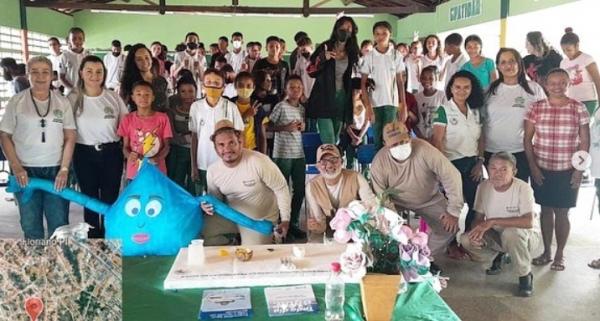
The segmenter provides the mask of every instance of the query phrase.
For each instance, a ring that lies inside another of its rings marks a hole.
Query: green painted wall
[[[482,11],[480,15],[468,19],[452,22],[450,22],[450,8],[463,3],[471,1],[469,0],[452,0],[437,7],[436,13],[417,13],[398,21],[397,26],[400,31],[398,41],[410,42],[414,31],[418,31],[420,37],[425,37],[426,35],[460,28],[500,19],[500,10],[501,0],[481,0],[482,4]],[[530,0],[510,0],[510,14],[511,16],[539,10],[576,1],[580,0],[546,0],[542,1]]]
[[[231,17],[182,14],[161,15],[126,14],[84,11],[75,14],[75,25],[83,28],[87,33],[86,48],[108,48],[112,40],[116,38],[125,43],[131,43],[142,42],[147,44],[156,40],[163,42],[171,49],[180,42],[188,31],[195,31],[200,35],[201,41],[207,45],[217,40],[219,36],[224,35],[228,37],[235,31],[243,32],[246,41],[257,40],[264,43],[267,36],[276,35],[284,38],[288,44],[293,44],[293,35],[300,30],[306,31],[314,42],[320,42],[329,37],[334,21],[334,17],[324,17],[312,16],[308,18],[292,17],[237,16]],[[375,15],[369,18],[365,17],[355,18],[359,29],[359,40],[371,38],[371,28],[376,21],[387,20],[392,26],[396,25],[398,19],[391,15]],[[258,1],[240,0],[240,5],[248,6],[255,5],[285,6],[296,7],[301,6],[301,1],[297,0],[268,1]],[[202,5],[230,5],[231,1],[215,0],[213,1],[203,1]],[[342,7],[341,1],[335,0],[325,4],[330,7]],[[169,0],[168,4],[194,3],[193,1],[177,0]]]
[[[73,26],[73,17],[47,9],[39,8],[27,8],[27,18],[29,30],[32,31],[63,37],[67,35],[68,30]],[[15,28],[20,28],[19,0],[0,0],[0,25]]]

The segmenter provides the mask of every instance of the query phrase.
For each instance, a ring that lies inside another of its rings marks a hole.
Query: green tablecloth
[[[201,300],[202,290],[198,289],[172,291],[163,289],[163,282],[174,260],[174,257],[130,257],[123,259],[123,321],[130,321],[153,320],[160,321],[168,321],[172,320],[185,321],[197,320]],[[407,292],[398,297],[395,308],[393,320],[448,321],[460,320],[431,287],[427,284],[410,284]],[[360,286],[356,284],[347,284],[345,306],[346,320],[362,320],[362,303],[360,293]],[[314,284],[313,289],[319,305],[320,313],[275,318],[282,321],[293,320],[309,321],[314,320],[323,321],[325,288],[324,284]],[[251,292],[254,320],[265,320],[269,318],[267,311],[263,287],[252,287]],[[247,320],[247,318],[239,318],[238,320]]]

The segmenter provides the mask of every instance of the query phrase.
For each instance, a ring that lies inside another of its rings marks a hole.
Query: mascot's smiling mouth
[[[143,244],[149,241],[150,237],[149,234],[145,233],[137,233],[132,236],[133,243],[134,242],[138,244]]]

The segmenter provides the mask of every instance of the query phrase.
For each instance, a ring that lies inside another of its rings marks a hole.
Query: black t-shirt
[[[539,83],[542,84],[545,77],[548,73],[551,70],[559,67],[563,57],[554,50],[552,48],[545,56],[539,57],[532,55],[528,55],[523,58],[524,67],[526,72],[530,79]]]
[[[289,74],[289,68],[288,63],[282,60],[277,63],[279,64],[271,64],[266,58],[262,58],[256,62],[253,68],[253,71],[262,70],[266,71],[271,77],[272,85],[270,94],[277,96],[279,100],[282,100],[285,95],[285,82]]]

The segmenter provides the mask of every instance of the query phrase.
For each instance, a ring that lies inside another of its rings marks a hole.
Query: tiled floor
[[[549,271],[549,266],[534,269],[535,281],[534,296],[526,299],[514,297],[517,280],[510,272],[510,266],[499,276],[486,276],[484,272],[485,267],[473,262],[459,262],[446,259],[437,261],[444,270],[444,274],[450,276],[449,287],[442,292],[442,296],[461,318],[466,321],[560,321],[564,320],[575,321],[600,320],[600,272],[587,267],[587,262],[594,258],[600,258],[600,216],[595,205],[593,220],[590,220],[594,191],[593,187],[587,187],[580,190],[579,206],[571,211],[572,225],[571,235],[566,251],[567,267],[564,272]],[[0,187],[0,238],[22,238],[17,208],[13,202],[6,202],[5,198],[9,196]],[[82,208],[76,205],[71,205],[70,222],[82,222]]]

